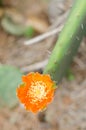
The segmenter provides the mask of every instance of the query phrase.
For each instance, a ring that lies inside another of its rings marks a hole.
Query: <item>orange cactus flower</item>
[[[21,103],[23,103],[27,111],[28,110],[29,110],[33,112],[34,113],[35,113],[43,109],[44,108],[52,101],[55,89],[55,82],[51,80],[50,76],[48,75],[43,74],[43,75],[37,72],[35,73],[30,73],[27,75],[22,77],[23,82],[24,83],[20,85],[17,89],[17,95]]]

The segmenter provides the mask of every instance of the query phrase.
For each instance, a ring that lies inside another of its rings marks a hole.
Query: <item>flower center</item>
[[[40,101],[45,98],[46,94],[47,94],[45,90],[46,86],[46,84],[45,83],[41,81],[36,81],[38,82],[33,83],[35,82],[32,82],[31,87],[28,94],[29,94],[32,99],[32,102],[35,102]]]

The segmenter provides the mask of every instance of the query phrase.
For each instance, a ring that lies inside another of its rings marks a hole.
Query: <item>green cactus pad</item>
[[[20,71],[16,68],[11,66],[1,65],[0,66],[0,107],[6,106],[11,108],[15,106],[17,104],[16,89],[16,87],[19,86],[17,85],[21,83],[21,75],[22,75]]]

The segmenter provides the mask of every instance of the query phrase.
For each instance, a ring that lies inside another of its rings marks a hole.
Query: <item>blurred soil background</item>
[[[10,65],[15,66],[20,69],[20,70],[23,74],[27,74],[29,72],[33,71],[37,71],[42,72],[50,56],[52,50],[55,44],[61,30],[65,22],[68,15],[73,2],[73,0],[19,0],[2,0],[2,5],[0,8],[0,24],[1,22],[0,29],[0,64],[3,65]],[[46,110],[35,115],[30,112],[28,112],[19,104],[12,108],[4,107],[5,108],[0,108],[0,130],[86,130],[86,38],[84,38],[76,56],[73,61],[71,66],[71,70],[73,74],[68,74],[63,80],[60,85],[60,86],[56,91],[55,96],[53,101],[48,107]],[[22,26],[31,25],[34,29],[35,34],[30,38],[24,35],[14,35],[5,27],[3,23],[3,19],[9,17],[14,24],[21,24]],[[28,42],[28,45],[24,44],[27,43],[24,41],[28,41],[30,40],[35,37],[41,36],[45,33],[52,30],[56,29],[57,27],[57,33],[38,42],[34,42],[31,44]],[[72,25],[67,25],[70,26]]]

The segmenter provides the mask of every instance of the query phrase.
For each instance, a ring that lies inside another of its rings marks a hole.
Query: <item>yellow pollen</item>
[[[33,83],[35,82],[32,82],[31,88],[28,93],[32,98],[33,99],[32,102],[41,101],[41,99],[45,98],[46,94],[47,94],[45,90],[46,88],[46,84],[45,83],[41,81],[36,81],[38,82]]]

